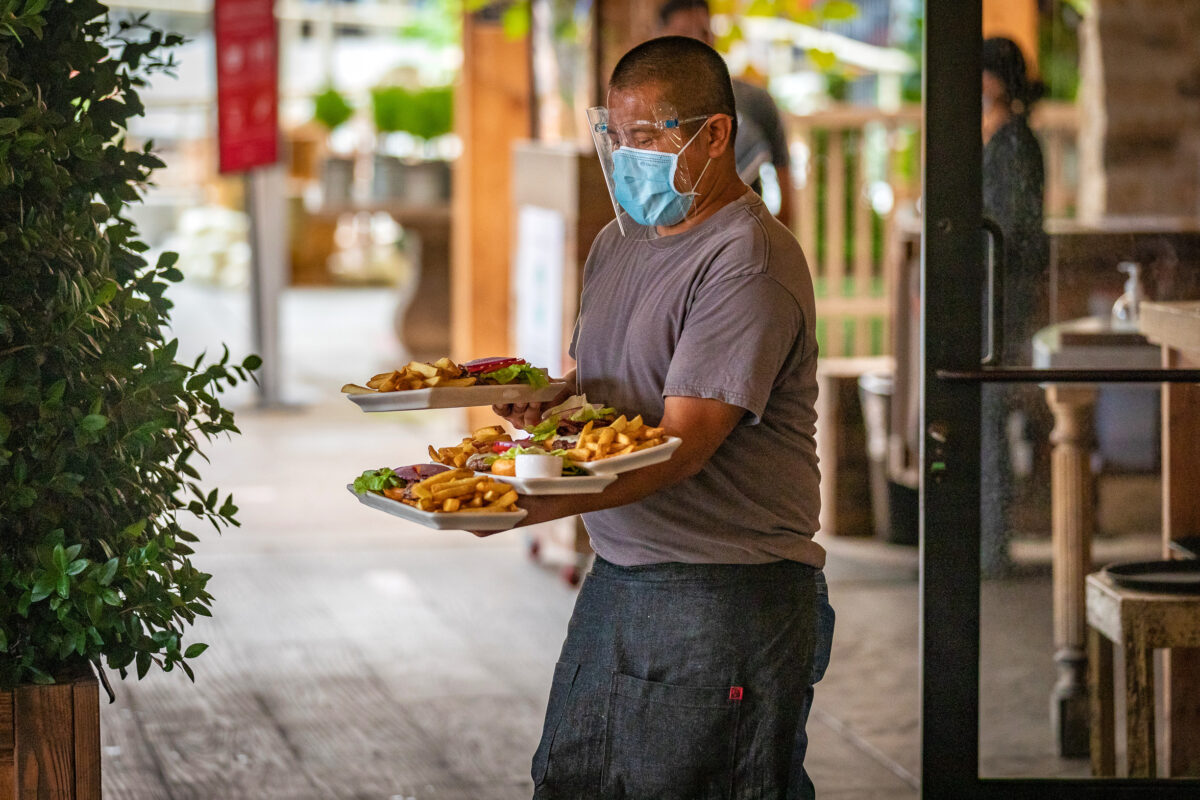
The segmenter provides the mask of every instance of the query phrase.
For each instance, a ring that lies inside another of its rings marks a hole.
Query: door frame
[[[982,0],[925,0],[923,99],[924,109],[922,174],[923,196],[921,267],[920,618],[922,797],[951,800],[978,798],[982,800],[1100,798],[1116,800],[1144,798],[1148,789],[1163,800],[1200,797],[1200,779],[983,779],[979,777],[980,529],[980,383],[939,379],[937,371],[978,371],[982,349],[981,299],[983,290],[981,105],[979,98]]]

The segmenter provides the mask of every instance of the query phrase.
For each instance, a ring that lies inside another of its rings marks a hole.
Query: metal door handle
[[[986,366],[998,366],[1003,356],[1004,295],[1003,286],[1005,263],[1005,250],[1003,233],[998,223],[984,216],[981,223],[988,240],[986,260],[987,312],[986,327],[988,349],[980,363]]]

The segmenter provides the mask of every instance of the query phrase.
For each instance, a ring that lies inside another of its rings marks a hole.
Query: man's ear
[[[714,114],[705,124],[708,130],[709,142],[707,154],[709,158],[718,158],[727,151],[732,149],[731,135],[732,131],[732,121],[728,114]]]

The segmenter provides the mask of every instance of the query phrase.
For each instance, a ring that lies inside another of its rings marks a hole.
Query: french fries
[[[464,467],[468,459],[473,455],[490,451],[492,444],[498,441],[512,441],[512,437],[499,425],[477,429],[470,437],[465,437],[459,445],[440,448],[428,447],[429,456],[434,462],[457,468]]]
[[[475,385],[478,380],[474,377],[460,377],[463,373],[463,369],[446,356],[432,363],[415,361],[411,361],[401,369],[375,375],[365,384],[368,389],[379,392],[387,392],[439,387],[462,387]]]
[[[402,501],[423,511],[452,513],[457,512],[500,513],[516,511],[517,492],[507,484],[478,476],[468,469],[453,469],[430,477],[412,486],[411,493],[417,499]]]
[[[587,423],[581,431],[574,448],[567,451],[567,457],[576,462],[587,462],[632,453],[666,443],[666,436],[663,428],[647,426],[640,415],[628,420],[623,414],[606,427],[594,428],[592,422]]]

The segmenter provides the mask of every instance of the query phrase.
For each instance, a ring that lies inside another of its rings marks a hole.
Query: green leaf
[[[115,281],[107,281],[98,289],[93,301],[95,307],[106,305],[112,301],[116,296],[120,287]]]
[[[68,556],[66,551],[61,544],[56,544],[53,549],[52,554],[52,563],[55,570],[58,574],[65,574],[68,563]]]
[[[151,655],[148,651],[140,651],[136,657],[136,662],[137,678],[143,679],[148,672],[152,662]]]
[[[100,568],[97,582],[102,586],[107,586],[111,583],[115,576],[118,568],[120,559],[115,557],[110,559]]]
[[[104,428],[108,423],[108,418],[100,414],[90,414],[80,419],[79,427],[86,431],[92,432],[96,432]]]
[[[40,685],[51,685],[55,682],[52,676],[46,672],[31,665],[25,666],[31,675],[33,682]]]
[[[826,73],[837,65],[837,58],[834,53],[827,51],[812,49],[807,52],[809,58],[818,69]]]
[[[133,538],[140,536],[147,526],[148,520],[144,518],[132,524],[131,524],[122,530],[122,536]]]
[[[49,596],[55,589],[58,576],[48,572],[43,572],[40,577],[36,580],[28,595],[30,602],[39,602]],[[26,603],[26,608],[28,607],[28,603]]]
[[[77,560],[70,562],[67,567],[66,574],[70,576],[78,575],[80,573],[88,566],[89,562],[87,559],[77,559]]]
[[[19,129],[21,125],[20,120],[9,117],[7,118],[0,118],[0,135],[7,135]]]
[[[502,28],[506,37],[510,39],[517,39],[524,38],[530,31],[530,9],[527,3],[513,3],[506,8],[502,15]]]
[[[111,606],[118,606],[122,605],[122,599],[119,593],[115,589],[109,588],[105,588],[101,594],[104,603]]]
[[[821,6],[818,13],[821,18],[826,21],[842,21],[854,19],[858,16],[859,12],[857,5],[849,0],[829,0]]]
[[[208,647],[208,645],[204,643],[193,643],[187,647],[184,653],[184,658],[195,658],[204,652]]]
[[[245,369],[253,371],[259,369],[263,363],[262,358],[255,354],[248,355],[243,361],[242,365]]]
[[[70,592],[70,577],[65,573],[58,576],[56,589],[59,597],[63,599],[68,599]]]

